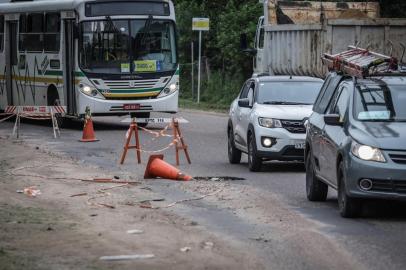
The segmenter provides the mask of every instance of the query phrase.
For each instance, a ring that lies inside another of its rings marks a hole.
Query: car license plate
[[[140,108],[140,104],[124,104],[123,107],[124,110],[139,110]]]
[[[305,149],[305,143],[303,142],[299,142],[301,143],[295,143],[295,149]]]

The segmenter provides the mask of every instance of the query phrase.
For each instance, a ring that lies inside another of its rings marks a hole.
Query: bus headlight
[[[177,91],[178,89],[178,83],[171,83],[169,84],[165,87],[163,91],[162,90],[158,97],[159,98],[167,96]]]
[[[84,94],[91,97],[97,98],[104,99],[104,98],[100,93],[95,87],[91,86],[82,83],[80,84],[79,85],[79,90]]]

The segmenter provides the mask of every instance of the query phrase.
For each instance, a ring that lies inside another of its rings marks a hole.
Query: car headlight
[[[158,98],[167,96],[173,93],[178,90],[179,86],[179,84],[178,82],[174,82],[169,84],[161,91],[161,92],[158,97]]]
[[[80,85],[79,83],[79,90],[86,95],[92,97],[97,98],[104,99],[104,98],[96,88],[92,86],[85,84],[81,83]]]
[[[353,142],[351,148],[351,150],[352,154],[359,158],[363,160],[370,161],[382,162],[386,162],[386,160],[383,154],[380,149],[366,145],[359,144],[355,142]]]
[[[259,124],[261,126],[268,128],[282,128],[282,124],[280,120],[269,118],[260,118],[262,117],[258,118]]]

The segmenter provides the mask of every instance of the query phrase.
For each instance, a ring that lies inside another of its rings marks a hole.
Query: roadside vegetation
[[[247,33],[249,41],[253,41],[255,35],[257,20],[263,14],[262,5],[258,0],[221,0],[217,1],[205,0],[176,0],[177,24],[179,36],[179,61],[181,65],[181,74],[180,81],[181,87],[180,106],[183,107],[209,110],[224,111],[228,109],[231,102],[236,96],[245,80],[252,74],[252,58],[240,51],[240,33]],[[203,32],[202,59],[201,105],[196,105],[197,93],[198,49],[198,32],[192,32],[192,17],[210,17],[210,32]],[[380,0],[382,17],[389,17],[402,18],[406,17],[406,1],[392,0]],[[191,41],[194,41],[194,59],[193,64],[191,57]],[[192,84],[192,68],[194,73],[194,79]]]

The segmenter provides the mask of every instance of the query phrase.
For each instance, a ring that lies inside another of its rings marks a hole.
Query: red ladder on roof
[[[366,49],[358,48],[354,46],[349,46],[349,50],[338,54],[332,55],[328,54],[324,54],[322,58],[323,63],[327,66],[330,71],[342,72],[349,75],[362,78],[373,75],[392,73],[396,73],[399,72],[398,67],[398,62],[397,58],[385,55],[370,51]]]

